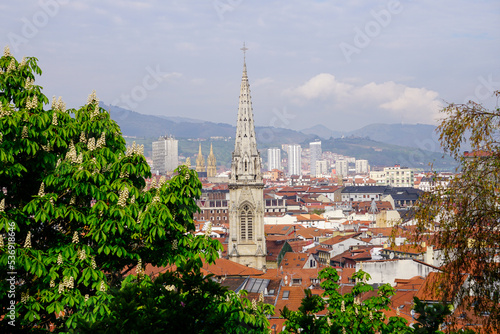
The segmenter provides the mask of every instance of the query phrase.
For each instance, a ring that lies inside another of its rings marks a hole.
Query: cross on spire
[[[242,50],[244,55],[244,62],[246,59],[246,51],[249,49],[245,47],[245,43],[244,41],[243,46],[240,50]]]

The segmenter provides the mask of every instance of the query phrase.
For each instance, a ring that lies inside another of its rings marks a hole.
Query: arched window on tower
[[[252,210],[249,205],[245,204],[241,210],[240,213],[240,232],[241,240],[244,241],[249,241],[253,239],[253,214]]]

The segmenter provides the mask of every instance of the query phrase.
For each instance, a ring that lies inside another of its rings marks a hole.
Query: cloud
[[[320,98],[337,97],[345,96],[349,90],[351,90],[353,86],[349,84],[338,82],[333,75],[326,73],[322,73],[317,75],[309,80],[304,84],[294,89],[289,90],[285,91],[285,95],[292,96],[296,98],[303,98],[308,100]]]
[[[370,117],[377,118],[383,121],[389,121],[393,117],[395,121],[416,122],[425,122],[434,123],[441,105],[438,99],[439,93],[428,89],[411,87],[391,81],[381,83],[371,82],[367,84],[353,84],[337,80],[334,75],[327,73],[322,73],[313,77],[300,86],[285,90],[284,95],[291,98],[292,102],[300,106],[312,105],[310,109],[327,110],[342,110],[357,114],[361,116],[365,115]]]

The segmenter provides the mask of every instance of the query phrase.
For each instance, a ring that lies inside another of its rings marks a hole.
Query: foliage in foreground
[[[500,108],[489,110],[480,104],[471,101],[465,104],[450,104],[441,111],[445,116],[437,129],[442,147],[460,163],[460,174],[454,177],[447,186],[440,184],[439,179],[435,176],[436,189],[421,196],[416,214],[421,237],[427,238],[427,231],[435,232],[434,242],[443,252],[443,258],[446,269],[436,285],[439,289],[442,300],[473,312],[476,321],[482,321],[483,325],[500,328],[500,267],[498,262],[500,239],[500,211],[499,200],[500,178],[500,147],[499,142]],[[464,144],[469,144],[473,151],[464,154],[463,149]],[[495,95],[500,98],[500,91],[495,91]]]
[[[135,269],[140,274],[146,265],[165,266],[176,264],[180,269],[188,267],[198,274],[202,258],[209,262],[215,261],[221,248],[219,241],[189,233],[194,230],[193,213],[197,210],[196,199],[201,195],[201,183],[194,172],[181,165],[170,182],[162,179],[147,190],[145,180],[152,174],[139,146],[127,147],[118,126],[100,106],[96,96],[93,92],[85,105],[77,109],[67,109],[61,99],[54,98],[50,109],[44,109],[48,101],[40,86],[35,85],[35,74],[42,74],[35,58],[25,58],[19,63],[6,48],[0,60],[0,189],[0,263],[0,332],[11,332],[13,322],[20,331],[38,331],[73,332],[79,324],[103,324],[108,320],[113,324],[110,314],[126,305],[118,304],[132,292],[141,292],[133,303],[137,308],[131,314],[140,314],[144,307],[154,306],[145,296],[150,295],[160,304],[173,297],[164,290],[157,291],[163,281],[153,282],[143,278],[137,283],[124,284],[124,277]],[[187,289],[196,290],[200,306],[207,296],[219,296],[225,300],[214,298],[209,308],[228,307],[227,313],[231,313],[233,304],[224,302],[229,293],[216,289],[214,285],[185,271],[185,276],[172,283],[180,293],[177,298],[186,304]],[[227,316],[225,324],[257,326],[268,326],[265,317],[249,317],[235,301],[238,316]],[[185,287],[191,276],[196,278],[191,287]],[[12,302],[16,310],[9,310]],[[12,284],[7,279],[13,277]]]

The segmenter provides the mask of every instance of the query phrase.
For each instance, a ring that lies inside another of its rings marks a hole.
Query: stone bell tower
[[[257,148],[249,83],[247,73],[245,54],[247,49],[243,45],[244,57],[243,72],[240,91],[236,131],[235,146],[232,156],[231,175],[229,182],[229,223],[230,227],[228,251],[230,260],[257,269],[266,269],[266,244],[264,232],[264,212],[263,191],[264,187],[261,170],[261,158]]]

